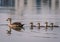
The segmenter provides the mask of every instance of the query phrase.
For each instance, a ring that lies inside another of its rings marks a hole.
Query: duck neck
[[[11,24],[11,20],[10,19],[9,24]]]

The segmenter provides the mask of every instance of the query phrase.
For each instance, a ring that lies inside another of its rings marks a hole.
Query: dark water
[[[34,26],[34,28],[31,32],[30,27],[30,22],[33,22],[35,26],[36,24],[37,26],[38,21],[39,23],[40,21],[41,25],[45,25],[46,20],[48,23],[49,21],[49,26],[50,24],[50,23],[54,23],[55,25],[59,25],[60,26],[60,16],[59,12],[60,13],[58,8],[55,10],[53,10],[50,8],[49,7],[46,3],[46,7],[43,3],[43,5],[40,6],[42,7],[33,7],[33,12],[32,10],[28,11],[30,10],[26,8],[24,12],[23,10],[23,14],[15,14],[15,11],[11,10],[0,10],[0,41],[3,42],[59,42],[60,40],[60,28],[59,26],[59,28],[53,28],[53,30],[50,29],[52,28],[48,28],[47,32],[46,30],[45,32],[45,28],[41,28],[39,31],[36,26],[35,28]],[[5,20],[8,18],[10,18],[8,17],[12,18],[12,22],[17,22],[15,21],[21,22],[26,25],[24,25],[25,31],[22,30],[21,32],[18,32],[14,30],[12,30],[12,34],[11,35],[6,33],[8,32],[6,30],[10,29],[9,28],[6,24],[7,24],[9,23]],[[42,3],[41,2],[41,4],[42,4]],[[2,11],[3,11],[3,12],[2,13]]]

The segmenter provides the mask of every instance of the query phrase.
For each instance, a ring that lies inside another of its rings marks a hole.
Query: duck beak
[[[8,21],[8,20],[9,19],[5,20]]]

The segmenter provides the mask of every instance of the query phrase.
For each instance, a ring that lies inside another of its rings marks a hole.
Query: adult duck
[[[25,25],[20,22],[13,22],[12,24],[12,20],[13,19],[9,18],[6,20],[9,21],[8,25],[10,29],[9,33],[11,30],[12,29],[13,29],[17,31],[21,31],[19,30],[24,29],[23,26]]]

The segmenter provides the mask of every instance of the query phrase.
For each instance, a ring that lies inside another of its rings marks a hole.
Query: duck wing
[[[16,25],[18,26],[16,27],[23,27],[24,24],[21,24],[21,22],[15,22],[11,24]]]
[[[17,25],[21,25],[21,22],[13,22],[15,23],[11,23]]]

